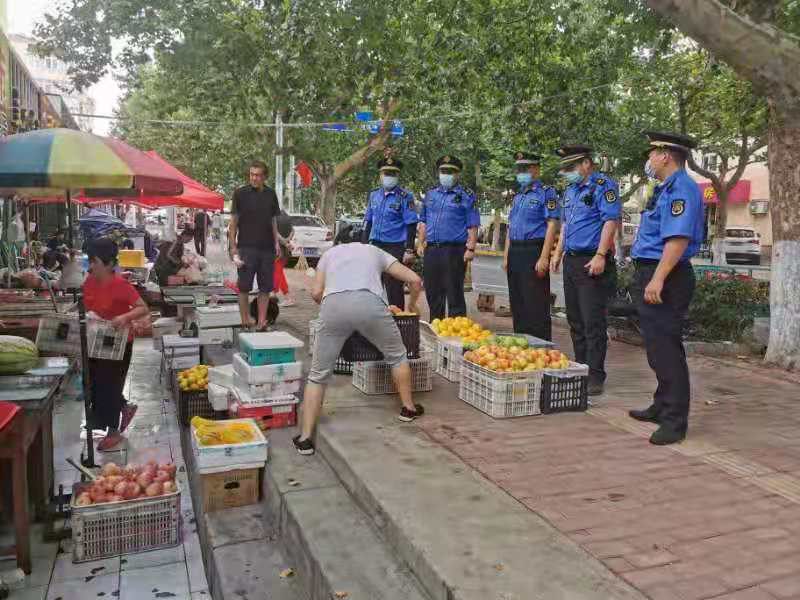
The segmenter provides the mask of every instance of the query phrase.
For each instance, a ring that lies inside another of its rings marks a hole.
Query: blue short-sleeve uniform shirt
[[[431,243],[466,242],[468,234],[468,229],[480,227],[480,215],[477,207],[475,194],[470,190],[459,185],[448,189],[440,186],[431,189],[426,193],[420,217],[420,221],[426,225],[426,242]]]
[[[364,223],[372,223],[369,239],[373,241],[388,243],[405,243],[407,235],[407,226],[418,223],[418,217],[412,192],[396,186],[389,191],[379,187],[369,193]]]
[[[548,220],[559,219],[559,212],[557,193],[554,188],[542,185],[541,181],[537,180],[519,191],[514,197],[512,206],[509,216],[509,236],[512,241],[520,241],[544,238],[546,233]]]
[[[580,252],[595,252],[599,246],[603,225],[608,221],[621,219],[621,210],[617,183],[601,173],[592,173],[585,182],[569,185],[562,200],[562,234],[564,238],[563,249],[567,251]]]

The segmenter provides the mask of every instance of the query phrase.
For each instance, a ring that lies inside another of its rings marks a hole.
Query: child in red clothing
[[[113,271],[117,263],[118,247],[112,240],[103,238],[92,242],[88,248],[89,274],[83,285],[83,296],[86,309],[107,320],[117,329],[127,327],[134,321],[148,314],[149,309],[133,286]],[[133,334],[131,330],[123,359],[119,361],[92,358],[88,360],[92,402],[91,429],[107,429],[106,437],[97,444],[98,451],[117,451],[124,445],[125,439],[122,435],[136,412],[136,406],[128,404],[123,394],[123,390],[132,354]]]

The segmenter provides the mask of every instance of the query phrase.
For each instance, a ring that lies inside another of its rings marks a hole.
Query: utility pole
[[[288,185],[288,212],[293,213],[296,211],[295,206],[295,198],[296,176],[295,167],[296,169],[296,160],[294,155],[290,155],[289,160],[289,170],[287,175]]]
[[[277,149],[276,156],[275,185],[275,189],[280,208],[284,208],[283,197],[284,186],[283,151],[284,145],[282,119],[280,112],[276,112],[276,145]]]

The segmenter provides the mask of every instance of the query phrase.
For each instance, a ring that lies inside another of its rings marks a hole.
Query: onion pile
[[[146,497],[153,497],[176,492],[178,488],[175,481],[176,467],[173,463],[160,464],[152,460],[141,466],[130,464],[123,468],[113,463],[107,463],[102,467],[101,476],[96,479],[87,490],[83,491],[77,498],[75,502],[75,506],[85,506],[96,504],[125,501]]]

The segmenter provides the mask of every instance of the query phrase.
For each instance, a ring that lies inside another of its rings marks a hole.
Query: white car
[[[301,255],[313,260],[317,259],[333,245],[333,233],[321,218],[314,215],[304,214],[289,214],[288,218],[291,225],[291,232],[288,237],[288,246],[291,257],[298,259]]]
[[[726,233],[723,243],[723,249],[725,256],[725,261],[729,264],[736,262],[740,262],[758,265],[761,263],[761,245],[759,233],[752,228],[746,227],[728,227],[725,232]]]

